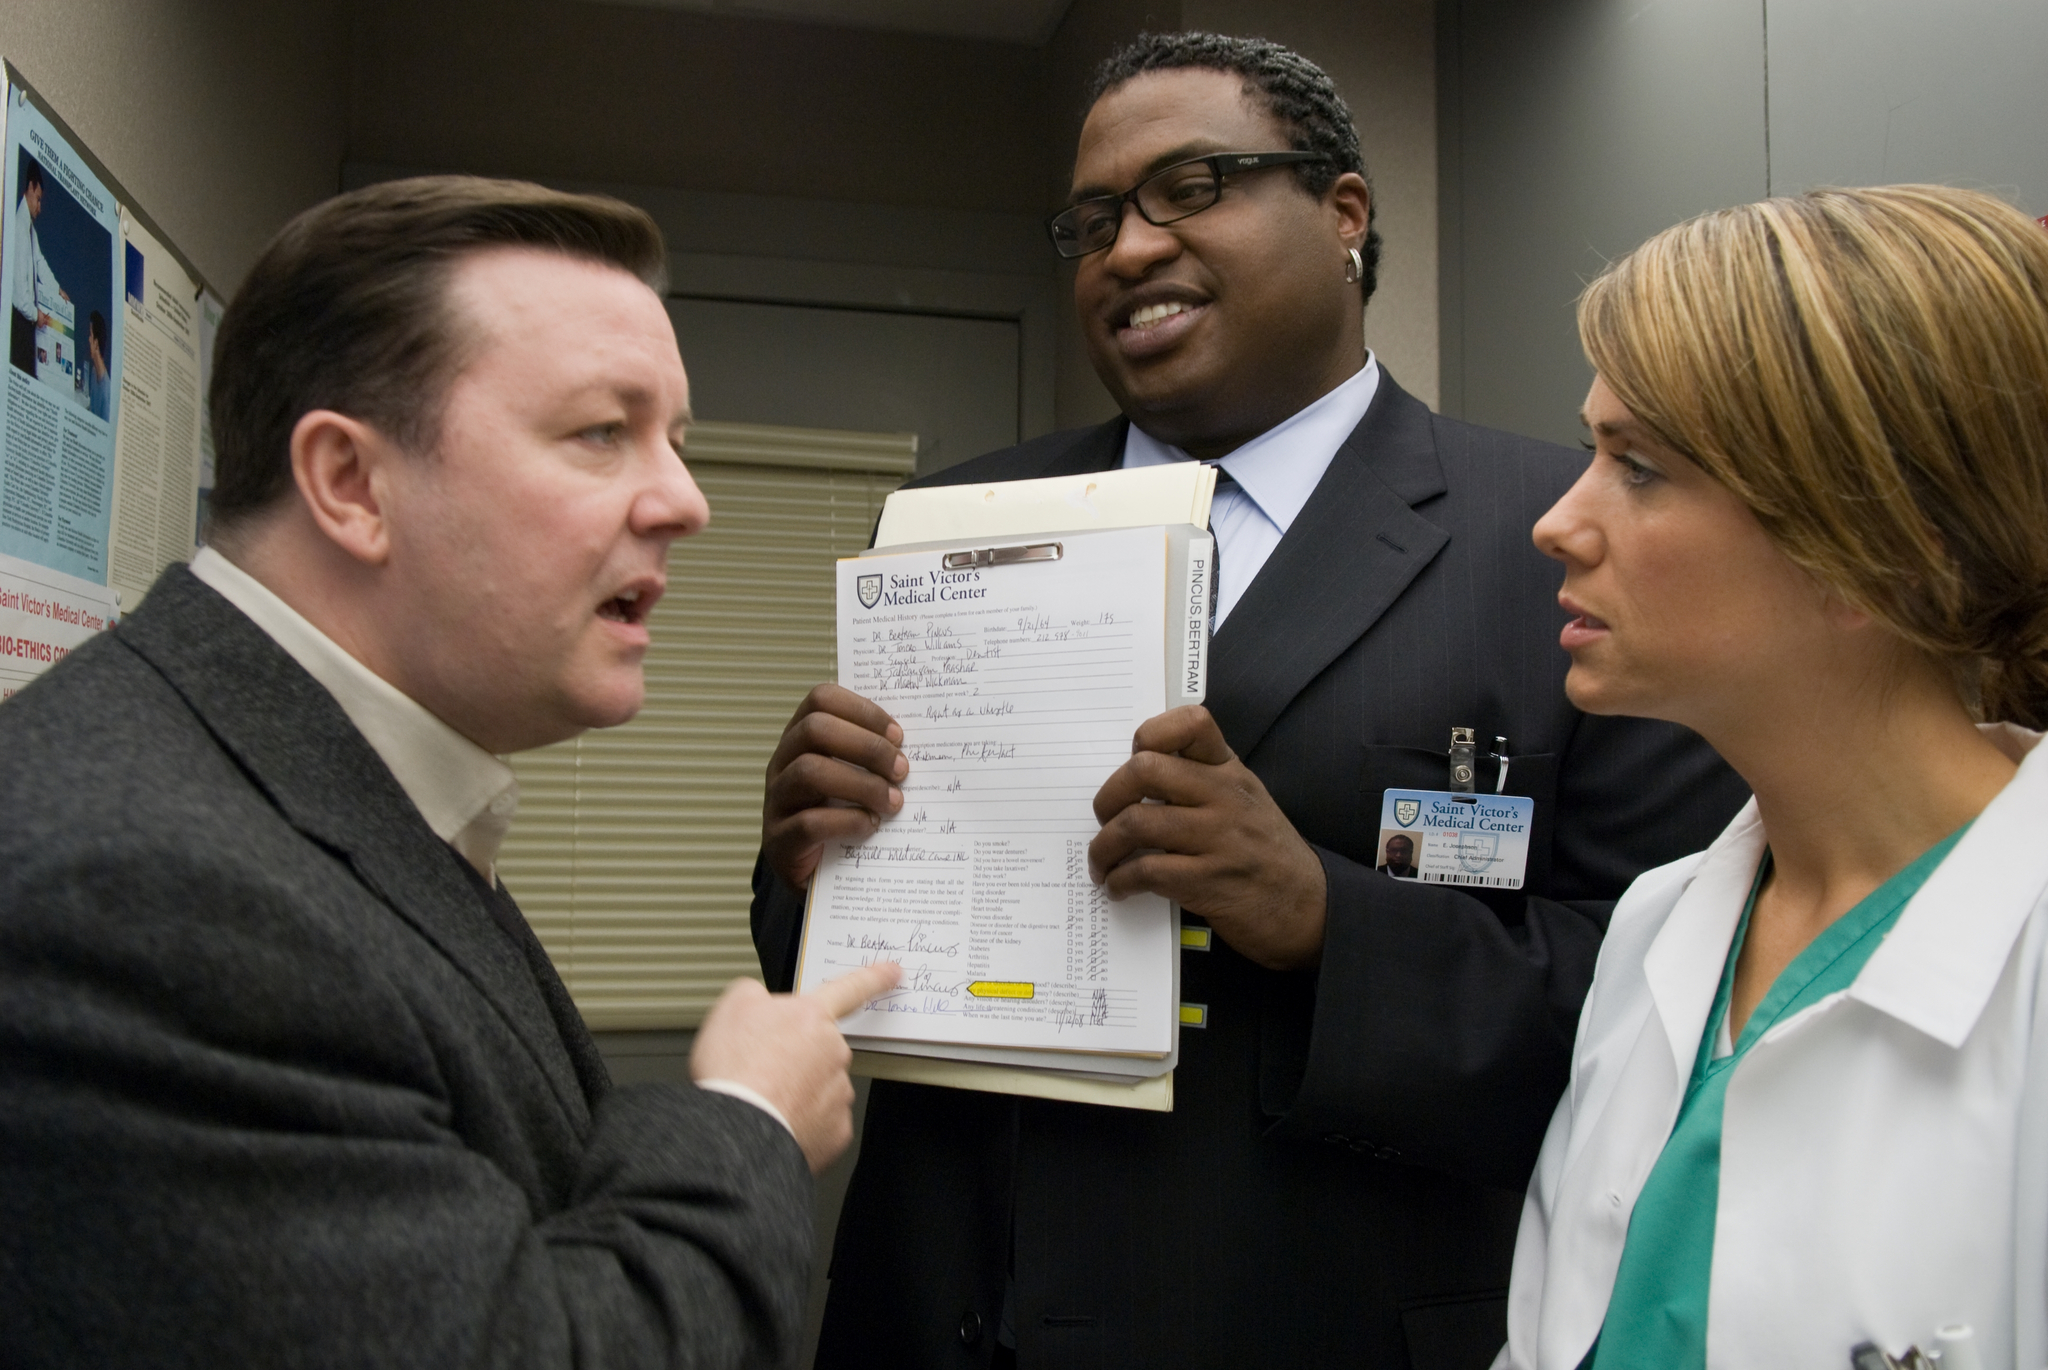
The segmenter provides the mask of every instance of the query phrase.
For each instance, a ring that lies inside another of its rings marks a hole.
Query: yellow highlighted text
[[[1035,985],[1030,982],[1009,982],[981,981],[968,984],[968,993],[974,997],[1029,1000],[1034,997]]]

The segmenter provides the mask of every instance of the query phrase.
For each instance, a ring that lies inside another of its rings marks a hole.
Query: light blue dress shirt
[[[1376,393],[1381,373],[1370,351],[1364,366],[1347,381],[1279,424],[1214,463],[1229,473],[1237,485],[1218,488],[1211,512],[1211,527],[1218,539],[1220,572],[1212,631],[1220,628],[1309,499],[1339,448],[1359,424]],[[1187,453],[1150,437],[1134,424],[1129,428],[1121,464],[1125,469],[1193,459]]]

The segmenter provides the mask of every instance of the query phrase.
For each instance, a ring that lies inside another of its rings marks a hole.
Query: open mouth
[[[1133,307],[1118,321],[1114,330],[1118,347],[1128,359],[1140,359],[1170,351],[1195,325],[1196,321],[1208,307],[1206,303],[1183,300],[1162,300]]]
[[[654,602],[654,597],[638,589],[632,589],[601,603],[597,611],[599,617],[626,624],[638,624],[644,622]]]
[[[1144,306],[1134,311],[1129,315],[1127,327],[1134,329],[1145,329],[1153,326],[1165,319],[1186,312],[1189,306],[1177,301],[1173,301]]]

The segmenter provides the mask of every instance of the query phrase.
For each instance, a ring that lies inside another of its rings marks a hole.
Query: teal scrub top
[[[1757,896],[1771,865],[1767,850],[1740,919],[1675,1126],[1633,1209],[1621,1261],[1602,1329],[1581,1370],[1704,1370],[1709,1287],[1718,1203],[1723,1106],[1734,1067],[1772,1025],[1851,985],[1904,908],[1969,827],[1967,823],[1896,874],[1823,931],[1781,973],[1748,1019],[1730,1055],[1714,1060],[1714,1048],[1729,1009],[1735,970]]]

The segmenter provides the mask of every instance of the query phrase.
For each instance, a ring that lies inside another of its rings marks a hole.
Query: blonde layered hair
[[[2048,232],[2008,204],[1984,194],[1932,185],[1816,191],[1707,214],[1660,233],[1608,268],[1581,296],[1577,317],[1584,350],[1611,390],[1659,442],[1689,457],[1743,500],[1783,551],[1846,602],[1873,614],[1906,642],[1955,669],[1963,696],[1987,718],[2048,725]]]

